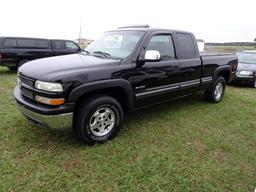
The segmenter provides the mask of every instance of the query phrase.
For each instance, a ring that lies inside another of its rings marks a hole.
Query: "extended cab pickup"
[[[226,83],[231,81],[236,72],[238,60],[236,55],[204,55],[200,56],[194,35],[188,32],[162,29],[156,29],[148,27],[134,27],[130,26],[107,32],[88,46],[85,51],[77,54],[41,59],[29,62],[22,66],[18,72],[18,84],[14,90],[14,94],[19,110],[30,120],[36,124],[54,129],[65,128],[72,128],[79,138],[90,144],[107,140],[116,136],[122,125],[125,112],[186,95],[196,91],[204,91],[207,99],[212,102],[220,102],[224,95]]]
[[[16,69],[25,63],[31,60],[53,56],[69,54],[73,54],[79,52],[80,48],[75,42],[68,40],[54,40],[34,38],[14,37],[0,37],[0,66],[5,66],[11,69]]]

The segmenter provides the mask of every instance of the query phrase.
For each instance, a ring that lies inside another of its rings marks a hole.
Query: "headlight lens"
[[[251,71],[240,71],[239,75],[244,75],[248,76],[253,75],[253,72]]]
[[[63,92],[63,88],[61,84],[59,83],[53,83],[45,82],[37,80],[35,83],[35,87],[40,90],[43,90],[53,92]]]

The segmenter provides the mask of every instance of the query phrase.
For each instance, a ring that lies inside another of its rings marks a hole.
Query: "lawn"
[[[245,191],[252,192],[256,186],[256,89],[248,88],[228,87],[223,101],[218,104],[204,102],[202,94],[198,94],[164,104],[133,112],[126,117],[125,124],[118,137],[104,144],[98,144],[92,147],[88,146],[77,140],[73,134],[65,132],[55,132],[45,129],[41,129],[29,124],[23,116],[17,111],[12,94],[16,81],[16,74],[0,67],[0,191],[112,191],[176,191],[180,192],[191,191]]]
[[[234,46],[220,45],[216,46],[210,45],[206,45],[205,47],[205,51],[208,52],[213,52],[228,53],[234,53],[244,50],[256,50],[256,47],[254,46]]]

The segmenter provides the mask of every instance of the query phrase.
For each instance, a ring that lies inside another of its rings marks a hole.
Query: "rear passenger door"
[[[176,33],[176,40],[178,45],[179,51],[178,57],[180,62],[180,90],[186,90],[190,91],[199,88],[201,75],[202,68],[201,64],[201,60],[199,54],[197,46],[196,46],[194,41],[195,39],[192,34],[186,33]]]
[[[53,43],[53,47],[54,55],[60,55],[71,54],[76,53],[80,51],[80,47],[78,45],[71,41],[59,40],[55,40],[51,43]]]

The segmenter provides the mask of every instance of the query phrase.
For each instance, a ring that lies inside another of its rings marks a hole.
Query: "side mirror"
[[[161,56],[159,52],[160,51],[154,50],[147,50],[144,54],[142,53],[139,58],[137,64],[138,67],[143,66],[145,62],[155,62],[160,61]]]
[[[150,61],[148,62],[153,61],[159,61],[161,56],[160,55],[159,51],[153,50],[147,50],[145,53],[144,60],[146,61]]]

